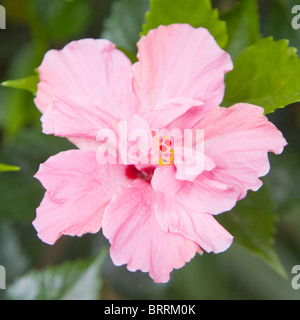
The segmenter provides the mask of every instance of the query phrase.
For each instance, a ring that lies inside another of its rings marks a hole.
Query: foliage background
[[[94,235],[86,235],[81,238],[62,237],[54,246],[48,246],[39,240],[31,223],[35,216],[35,209],[43,198],[44,189],[33,177],[40,163],[52,155],[73,146],[64,139],[43,135],[41,131],[40,115],[33,103],[33,95],[22,90],[0,87],[0,162],[19,166],[21,171],[0,173],[0,264],[5,266],[7,274],[7,290],[0,290],[0,299],[65,299],[69,298],[88,299],[294,299],[300,299],[300,290],[294,290],[291,285],[291,267],[300,263],[300,104],[295,103],[268,115],[283,133],[290,145],[281,156],[271,158],[271,172],[265,179],[270,187],[271,207],[279,217],[276,226],[275,249],[286,272],[285,278],[258,257],[236,243],[226,252],[218,255],[206,254],[195,258],[183,268],[172,272],[170,282],[166,284],[154,284],[147,274],[128,272],[125,267],[115,267],[106,253],[102,249],[108,247],[108,243],[101,233]],[[118,10],[118,0],[2,0],[0,4],[5,6],[7,15],[7,29],[0,31],[0,81],[28,77],[41,62],[45,52],[51,48],[61,48],[72,39],[110,37],[119,39],[119,43],[126,51],[134,45],[137,39],[133,30],[140,29],[149,5],[148,0],[135,7],[136,0],[124,0],[126,10]],[[288,39],[291,46],[300,49],[300,30],[293,30],[291,9],[298,1],[286,0],[259,0],[260,30],[263,37],[272,36],[276,39]],[[222,13],[239,1],[220,0],[211,2]],[[265,200],[262,196],[260,201],[256,200],[250,211],[261,210],[262,214],[271,208],[265,206]],[[125,33],[118,34],[118,23],[125,27]],[[125,15],[131,12],[130,19]]]

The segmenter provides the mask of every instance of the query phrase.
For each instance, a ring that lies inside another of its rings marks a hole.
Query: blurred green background
[[[166,284],[154,284],[148,275],[140,272],[131,273],[124,267],[115,267],[107,255],[101,273],[102,283],[99,287],[99,296],[103,299],[300,299],[300,290],[293,289],[291,285],[291,268],[300,262],[300,104],[293,104],[268,116],[283,133],[289,144],[284,153],[278,157],[270,156],[271,164],[271,172],[264,180],[269,181],[275,209],[279,214],[276,235],[275,248],[287,273],[286,279],[279,275],[259,258],[255,257],[236,243],[226,252],[218,255],[206,254],[195,258],[183,268],[172,272],[170,282]],[[14,286],[15,280],[31,269],[40,269],[76,259],[85,259],[98,252],[103,247],[108,247],[108,243],[101,233],[94,235],[86,235],[81,238],[63,237],[53,246],[48,246],[39,240],[31,223],[35,216],[35,211],[43,197],[44,189],[33,177],[40,163],[45,161],[49,156],[73,147],[67,140],[41,134],[40,114],[34,106],[32,94],[19,90],[0,87],[0,162],[15,165],[22,169],[18,172],[0,173],[0,265],[5,266],[7,274],[7,288]],[[0,81],[22,78],[32,75],[34,70],[41,62],[46,51],[52,48],[61,48],[72,40],[89,37],[94,38],[105,36],[112,23],[118,24],[119,18],[129,29],[143,24],[144,14],[148,7],[147,0],[140,9],[130,8],[134,13],[134,19],[126,23],[126,11],[116,14],[118,0],[8,0],[0,2],[6,9],[7,19],[7,30],[0,30]],[[272,36],[276,39],[290,39],[290,45],[300,50],[300,30],[294,30],[291,26],[292,15],[291,9],[298,1],[284,0],[259,0],[261,31],[263,36]],[[212,2],[221,12],[231,7],[237,1],[221,0]],[[0,290],[0,298],[7,298],[4,290]],[[124,42],[135,43],[137,39],[133,37]],[[113,22],[108,19],[112,14],[116,15]]]

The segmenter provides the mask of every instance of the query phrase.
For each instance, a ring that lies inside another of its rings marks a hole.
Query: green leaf
[[[232,60],[235,60],[240,53],[249,46],[255,42],[260,38],[259,25],[259,20],[258,5],[257,0],[244,0],[240,2],[229,11],[225,12],[221,15],[221,19],[227,22],[227,28],[229,39],[226,47],[226,51],[231,55]]]
[[[136,43],[138,42],[141,29],[142,26],[145,21],[145,13],[149,8],[149,0],[120,0],[113,3],[110,16],[104,21],[104,29],[101,35],[101,37],[109,40],[116,44],[118,48],[123,49],[127,54],[131,53],[134,57],[137,51]]]
[[[40,126],[40,119],[41,115],[39,110],[34,105],[32,92],[30,92],[23,90],[9,90],[3,86],[0,86],[0,95],[1,99],[0,118],[1,124],[3,131],[4,140],[9,139],[15,135],[21,128],[36,125]],[[18,49],[16,54],[12,55],[12,59],[7,72],[6,79],[18,79],[26,75],[34,75],[33,71],[37,64],[35,63],[33,58],[35,50],[33,43],[28,43],[27,45]]]
[[[106,250],[102,250],[95,258],[87,260],[71,261],[63,263],[61,265],[50,267],[40,270],[32,270],[28,272],[11,284],[7,289],[6,298],[10,300],[95,300],[99,299],[100,293],[103,283],[101,279],[101,273],[103,264],[106,257]]]
[[[147,35],[148,31],[156,28],[160,25],[169,25],[175,23],[187,23],[195,27],[202,27],[207,28],[217,41],[220,47],[225,48],[228,38],[225,22],[219,19],[219,13],[217,9],[213,9],[210,0],[184,0],[186,1],[178,0],[150,0],[150,11],[146,13],[146,22],[143,26],[141,35]]]
[[[39,75],[37,74],[25,78],[13,80],[8,80],[1,83],[2,86],[14,88],[21,89],[31,92],[34,96],[36,94],[37,90],[37,85],[39,82]]]
[[[300,61],[296,54],[296,49],[288,47],[288,40],[274,41],[272,37],[259,40],[242,52],[235,62],[233,71],[229,72],[226,77],[226,90],[224,99],[222,105],[227,107],[240,102],[248,103],[260,106],[264,108],[266,114],[273,112],[278,108],[282,108],[294,102],[300,101]]]
[[[5,173],[1,173],[0,182],[0,192],[1,196],[0,205],[0,225],[3,218],[12,221],[30,223],[34,218],[36,209],[39,205],[45,191],[43,187],[37,179],[33,178],[34,174],[38,171],[39,165],[47,160],[51,155],[56,154],[62,151],[73,148],[73,145],[65,138],[61,138],[49,135],[44,135],[39,128],[34,129],[25,129],[14,135],[14,137],[3,141],[0,156],[0,163],[7,163],[19,166],[22,169],[17,174]]]
[[[20,169],[20,168],[16,166],[8,165],[0,163],[0,172],[16,171],[19,171]]]
[[[286,273],[273,247],[274,243],[275,224],[278,219],[278,215],[274,208],[267,189],[264,185],[259,191],[255,192],[249,191],[246,198],[237,203],[236,207],[230,213],[225,213],[217,217],[218,221],[234,236],[234,240],[255,255],[259,256],[276,271],[282,276],[286,276]]]

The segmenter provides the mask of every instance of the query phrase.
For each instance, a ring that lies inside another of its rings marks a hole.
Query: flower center
[[[128,165],[127,164],[125,173],[127,177],[128,178],[133,180],[137,179],[141,179],[146,181],[150,183],[151,180],[155,169],[155,167],[153,166],[146,167],[140,170],[137,169],[135,165]]]
[[[174,163],[174,143],[172,138],[170,138],[166,135],[162,137],[163,136],[158,136],[156,131],[152,130],[151,132],[152,136],[152,141],[151,156],[154,156],[155,159],[157,159],[157,164],[162,166],[167,165],[173,165]]]

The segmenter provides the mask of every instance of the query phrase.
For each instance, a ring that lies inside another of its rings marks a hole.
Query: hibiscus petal
[[[213,160],[204,154],[200,152],[196,152],[195,151],[194,149],[190,149],[189,153],[190,153],[195,152],[195,159],[190,163],[186,163],[181,161],[178,164],[175,156],[175,164],[177,169],[176,174],[176,178],[179,180],[194,181],[205,169],[205,171],[209,171],[215,168],[215,164]],[[183,148],[183,154],[187,149],[189,148]]]
[[[148,122],[140,116],[135,114],[128,122],[122,124],[119,128],[119,150],[121,155],[122,163],[127,164],[137,164],[141,163],[148,164],[148,154],[151,143],[152,137],[150,128]]]
[[[198,213],[196,209],[194,210],[189,209],[178,201],[177,198],[164,193],[158,193],[155,205],[155,213],[160,225],[165,232],[172,232],[177,233],[199,244],[201,248],[208,252],[220,253],[228,249],[232,243],[233,239],[232,235],[225,230],[215,219],[211,214],[205,213]]]
[[[101,105],[97,106],[105,112],[109,111],[112,116],[119,119],[127,119],[138,110],[138,102],[131,88],[131,62],[122,52],[116,49],[114,44],[106,40],[100,39],[82,39],[84,40],[74,41],[65,46],[62,50],[51,50],[46,54],[42,63],[38,69],[40,78],[40,82],[38,86],[37,96],[35,102],[40,111],[43,112],[52,104],[54,98],[58,98],[62,100],[67,97],[77,95],[101,101]]]
[[[165,102],[165,105],[163,105],[158,108],[153,109],[145,113],[143,116],[148,122],[151,127],[157,129],[166,127],[173,122],[183,115],[187,113],[189,110],[194,108],[202,110],[201,108],[203,104],[200,100],[187,98],[174,98],[176,99],[171,99]],[[182,126],[178,126],[177,128],[182,128]]]
[[[202,119],[198,123],[195,128],[204,129],[205,143],[205,153],[216,162],[216,167],[207,173],[207,177],[211,179],[240,189],[240,194],[239,199],[243,198],[249,189],[255,191],[261,187],[262,183],[259,177],[266,175],[270,168],[268,157],[268,152],[281,153],[284,147],[287,143],[279,130],[265,117],[263,108],[248,104],[237,104],[229,108],[216,107]]]
[[[151,183],[155,191],[166,194],[176,199],[176,202],[180,203],[188,210],[192,212],[218,214],[230,210],[235,206],[240,190],[229,186],[227,184],[212,180],[207,178],[205,174],[202,174],[192,181],[180,180],[176,179],[176,170],[172,165],[167,167],[160,167],[155,170],[152,178]]]
[[[84,148],[95,149],[100,145],[96,141],[98,133],[100,129],[110,129],[116,133],[116,131],[118,120],[105,111],[105,107],[99,109],[100,102],[86,97],[78,96],[70,96],[62,100],[55,98],[52,105],[46,110],[41,119],[43,126],[43,132],[47,134],[53,134],[55,135],[69,138],[72,142],[77,140],[75,139],[83,139],[86,144],[81,146]]]
[[[196,251],[202,253],[198,245],[191,241],[181,236],[168,232],[162,231],[156,219],[153,209],[155,194],[150,184],[141,180],[136,180],[127,188],[121,188],[111,201],[105,211],[103,219],[103,233],[109,240],[111,244],[110,252],[113,262],[117,265],[127,264],[128,270],[133,271],[140,270],[143,272],[148,272],[155,282],[167,282],[170,276],[170,272],[175,268],[180,268],[195,255]]]
[[[202,101],[204,104],[201,111],[205,112],[215,105],[219,105],[223,99],[224,91],[224,74],[233,68],[232,63],[229,55],[220,48],[214,39],[206,29],[202,28],[194,28],[187,24],[175,24],[167,26],[161,26],[156,29],[150,31],[146,37],[143,36],[138,43],[138,57],[139,61],[133,65],[133,87],[135,92],[142,102],[143,111],[162,108],[168,100],[183,97]]]
[[[38,236],[46,243],[53,244],[63,234],[80,236],[88,232],[93,233],[98,232],[101,227],[102,218],[104,210],[113,195],[121,185],[126,185],[129,181],[125,175],[125,166],[113,165],[109,166],[99,165],[96,160],[96,153],[91,151],[74,150],[70,150],[49,158],[45,163],[40,165],[40,168],[35,177],[40,180],[47,191],[43,200],[37,211],[37,216],[33,223],[34,226],[38,232]]]

